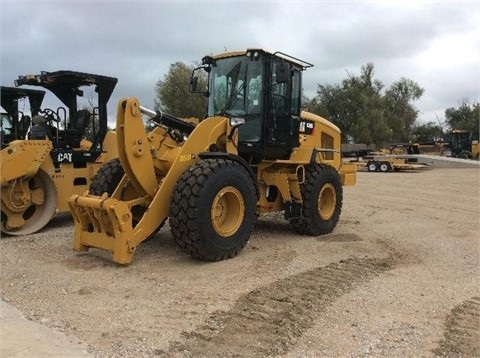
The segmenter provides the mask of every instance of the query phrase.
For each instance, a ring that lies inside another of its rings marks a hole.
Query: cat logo
[[[72,153],[59,153],[57,159],[58,162],[66,161],[68,162],[72,162]]]

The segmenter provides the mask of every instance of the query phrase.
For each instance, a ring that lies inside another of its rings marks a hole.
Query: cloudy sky
[[[349,74],[360,74],[361,66],[371,61],[375,67],[375,78],[383,82],[387,87],[402,77],[410,78],[425,89],[424,96],[414,104],[420,112],[419,120],[424,123],[443,119],[445,109],[458,106],[461,100],[466,99],[471,102],[480,100],[480,1],[251,1],[144,1],[140,2],[108,1],[44,1],[0,0],[0,80],[2,86],[10,86],[18,76],[43,71],[70,70],[117,77],[119,81],[109,104],[109,117],[113,119],[118,98],[136,96],[144,107],[153,107],[154,87],[158,80],[163,78],[172,63],[179,61],[192,65],[208,54],[248,48],[263,48],[270,51],[281,51],[314,64],[304,75],[304,92],[309,98],[314,97],[319,84],[339,84]],[[60,104],[48,96],[45,103],[55,108]]]

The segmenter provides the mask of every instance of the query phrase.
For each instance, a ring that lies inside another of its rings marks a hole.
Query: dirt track
[[[343,210],[339,224],[332,235],[316,238],[297,236],[280,215],[260,217],[253,238],[237,258],[217,263],[196,262],[176,247],[167,226],[156,237],[140,246],[131,265],[123,268],[112,263],[110,254],[93,250],[83,255],[72,251],[73,231],[70,216],[57,216],[43,233],[22,237],[2,237],[1,242],[1,297],[31,319],[64,332],[74,340],[85,344],[99,357],[265,357],[331,357],[480,356],[480,182],[479,169],[449,169],[438,166],[426,171],[389,173],[359,173],[357,186],[345,188]]]

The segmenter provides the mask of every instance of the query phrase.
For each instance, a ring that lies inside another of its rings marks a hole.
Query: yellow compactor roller
[[[43,228],[57,212],[69,212],[68,200],[73,193],[82,193],[89,188],[92,179],[103,164],[116,157],[116,142],[114,132],[107,130],[107,103],[117,82],[116,78],[72,71],[45,72],[35,75],[20,76],[15,82],[16,86],[32,86],[41,87],[52,92],[64,105],[56,109],[40,108],[45,91],[36,91],[37,97],[32,97],[32,90],[29,91],[32,108],[31,126],[19,126],[23,131],[10,129],[9,136],[2,136],[2,149],[0,154],[1,174],[1,233],[11,235],[25,235],[34,233]],[[93,86],[98,96],[96,107],[88,109],[79,107],[77,98],[83,95],[83,88]],[[2,99],[2,106],[9,97],[5,95]],[[91,140],[85,140],[88,133]],[[22,135],[12,136],[14,132]],[[14,92],[10,90],[6,94]]]
[[[69,202],[75,223],[74,250],[81,251],[96,248],[112,251],[115,263],[129,264],[138,245],[153,234],[168,218],[174,240],[188,253],[201,260],[216,261],[230,258],[238,254],[246,244],[254,228],[258,214],[282,211],[298,233],[317,236],[332,232],[339,219],[343,198],[342,185],[355,185],[356,165],[342,163],[340,130],[326,119],[301,110],[302,71],[313,65],[280,52],[271,53],[258,48],[204,57],[201,66],[193,71],[190,86],[191,91],[204,93],[208,99],[207,117],[194,125],[162,112],[154,112],[142,107],[136,98],[125,98],[119,101],[117,109],[117,136],[119,157],[100,170],[92,184],[95,190],[71,197]],[[208,89],[196,89],[198,71],[206,71],[208,75]],[[157,125],[151,132],[145,133],[142,115],[150,117]]]

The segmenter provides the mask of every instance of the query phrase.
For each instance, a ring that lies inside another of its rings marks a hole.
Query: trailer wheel
[[[106,193],[111,196],[122,179],[124,174],[124,170],[118,158],[116,158],[109,161],[102,166],[95,175],[92,180],[89,189],[89,193],[93,195],[100,196],[104,193]]]
[[[326,165],[311,165],[307,167],[305,181],[300,187],[303,201],[300,217],[289,220],[293,227],[301,234],[315,236],[327,234],[333,231],[336,226],[340,216],[343,199],[343,190],[340,177],[337,171],[333,167]]]
[[[206,261],[218,261],[234,257],[241,251],[248,241],[256,223],[256,210],[257,196],[254,182],[247,170],[241,164],[225,159],[206,159],[200,161],[185,171],[179,179],[173,193],[169,220],[173,237],[179,246],[187,253],[198,259]]]
[[[380,162],[380,171],[383,172],[388,172],[390,169],[390,164],[386,162],[382,162],[381,164]]]
[[[371,161],[367,163],[367,168],[369,172],[372,172],[377,171],[378,167],[376,162]]]

